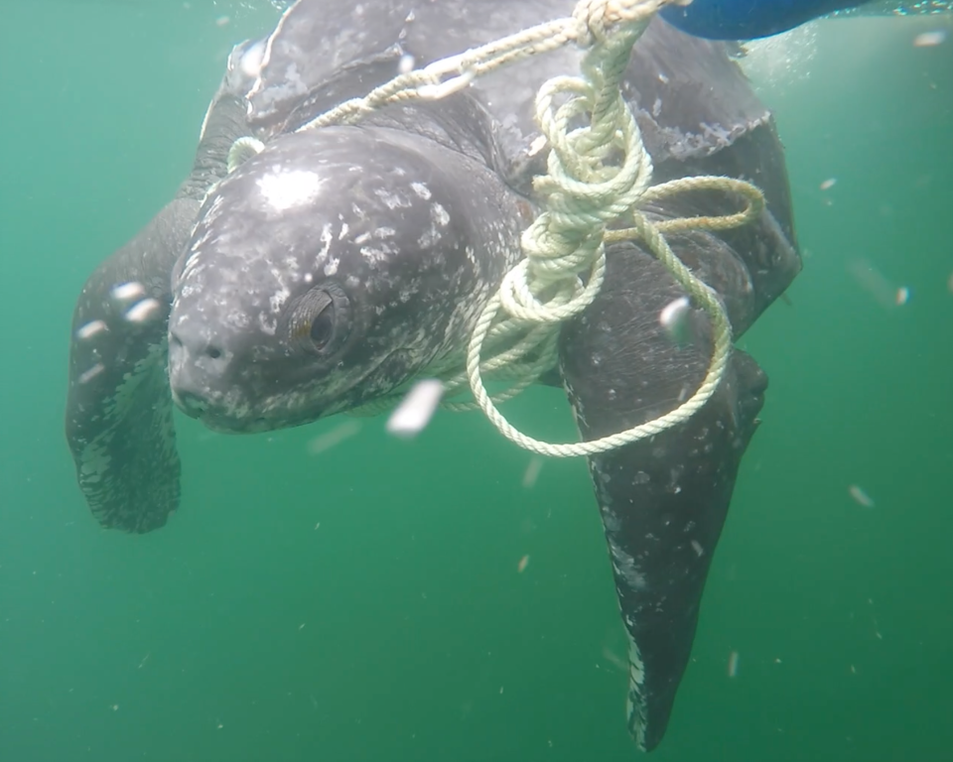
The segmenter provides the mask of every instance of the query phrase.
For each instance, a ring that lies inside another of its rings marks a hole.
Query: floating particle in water
[[[819,189],[823,191],[828,190],[833,187],[836,183],[837,179],[832,177],[827,179],[820,183]]]
[[[140,298],[146,294],[144,286],[138,282],[128,282],[114,287],[111,292],[111,296],[115,299],[121,301],[126,301]]]
[[[868,260],[858,257],[847,264],[848,270],[860,286],[871,295],[878,304],[887,309],[892,309],[898,306],[898,286],[893,283]]]
[[[94,320],[80,327],[76,332],[76,336],[81,340],[88,340],[99,333],[108,329],[107,324],[101,320]]]
[[[79,376],[78,381],[79,384],[86,384],[105,370],[105,366],[101,363],[98,363]]]
[[[914,38],[913,47],[933,47],[941,44],[947,39],[947,34],[945,30],[933,30],[935,31],[926,32],[919,34]]]
[[[875,504],[872,498],[858,485],[850,485],[849,490],[849,494],[856,503],[865,508],[873,508]]]
[[[537,480],[543,464],[543,459],[536,455],[531,457],[523,476],[522,485],[525,488],[532,488],[535,484]]]
[[[223,15],[216,18],[215,23],[218,27],[224,27],[228,25],[231,21],[230,17],[226,15]]]
[[[732,651],[729,656],[728,662],[727,673],[729,678],[733,678],[737,676],[739,661],[739,653],[736,651]]]
[[[629,666],[622,657],[618,655],[607,645],[603,645],[602,651],[602,655],[604,659],[619,670],[622,674],[628,674]]]
[[[947,284],[948,289],[952,294],[953,292],[953,273],[951,273],[948,279]]]
[[[693,549],[700,558],[704,553],[703,547],[701,545],[698,541],[693,539],[691,541],[691,545]]]
[[[315,456],[339,444],[345,440],[357,434],[361,427],[360,423],[354,420],[350,420],[341,424],[337,427],[311,440],[308,444],[308,451]]]
[[[897,306],[902,306],[908,303],[911,295],[910,289],[907,287],[900,287],[897,291],[896,295],[895,300]]]
[[[415,64],[415,59],[413,55],[405,52],[400,58],[398,64],[398,70],[399,74],[407,74],[414,70]]]
[[[528,566],[530,559],[530,555],[525,555],[519,560],[517,568],[518,573],[523,573]]]
[[[411,389],[391,415],[386,426],[388,432],[397,436],[406,437],[413,437],[426,427],[436,410],[443,392],[443,384],[437,379],[425,379],[416,383]]]
[[[239,64],[243,73],[250,78],[256,78],[260,75],[261,71],[262,62],[266,46],[264,42],[258,42],[250,47],[241,58]]]
[[[684,346],[690,339],[690,316],[691,308],[689,298],[683,296],[667,304],[662,310],[659,316],[660,323],[669,339],[674,343]]]
[[[157,317],[161,311],[161,305],[159,301],[153,298],[147,298],[137,303],[127,310],[124,315],[124,319],[130,322],[137,323],[143,323],[151,320]]]

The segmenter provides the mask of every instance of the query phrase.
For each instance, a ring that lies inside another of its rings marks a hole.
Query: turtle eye
[[[345,341],[349,333],[350,304],[348,298],[337,284],[326,283],[305,293],[296,301],[289,315],[289,330],[292,343],[304,350],[324,356],[335,353]]]
[[[325,307],[311,322],[309,335],[311,340],[318,351],[325,349],[332,339],[334,331],[334,309],[333,302],[329,302]]]

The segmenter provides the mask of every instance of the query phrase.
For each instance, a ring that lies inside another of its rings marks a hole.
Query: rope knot
[[[607,29],[605,23],[607,0],[579,0],[573,12],[573,17],[578,26],[577,43],[582,48],[587,49],[604,42],[607,34]]]

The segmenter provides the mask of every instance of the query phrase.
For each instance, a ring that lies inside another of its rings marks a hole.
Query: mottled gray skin
[[[440,102],[389,108],[354,126],[294,132],[316,115],[395,76],[400,58],[410,55],[418,66],[572,10],[573,0],[366,0],[301,0],[287,11],[272,36],[233,55],[259,76],[240,81],[248,132],[264,142],[266,148],[209,190],[192,231],[191,207],[164,242],[145,232],[91,278],[77,311],[76,327],[109,312],[108,285],[133,278],[150,282],[170,305],[168,381],[172,396],[183,411],[220,431],[253,432],[299,425],[377,399],[460,346],[505,271],[518,258],[518,238],[533,212],[532,179],[546,159],[533,153],[532,97],[546,77],[577,71],[580,53],[571,47],[495,74]],[[630,650],[629,727],[639,749],[652,750],[663,737],[695,633],[704,582],[726,515],[738,468],[763,402],[766,378],[752,359],[736,350],[718,392],[691,421],[662,435],[589,460]],[[670,237],[674,251],[721,295],[739,337],[800,271],[783,156],[772,120],[722,45],[688,38],[655,21],[637,45],[624,84],[661,180],[701,173],[743,177],[761,186],[769,203],[759,222],[721,235],[697,232]],[[660,311],[684,292],[652,257],[632,243],[610,248],[604,290],[584,314],[562,328],[559,365],[544,380],[565,387],[583,438],[599,437],[670,411],[702,382],[712,350],[711,329],[703,311],[693,310],[694,342],[674,345],[659,323]],[[114,318],[95,355],[75,340],[68,418],[74,452],[87,498],[103,524],[141,532],[161,525],[178,503],[178,468],[171,431],[170,391],[155,363],[134,397],[123,396],[119,373],[158,344],[158,326],[143,341]],[[700,192],[649,210],[660,219],[737,210],[740,200]],[[75,381],[97,356],[116,366],[89,390]],[[96,459],[84,456],[97,440]]]

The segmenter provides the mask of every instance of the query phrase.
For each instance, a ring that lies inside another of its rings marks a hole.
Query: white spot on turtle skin
[[[370,246],[363,246],[360,250],[362,255],[368,262],[373,263],[383,262],[387,260],[386,252],[382,249]]]
[[[409,200],[396,193],[390,192],[383,189],[377,189],[375,194],[385,205],[389,210],[394,210],[400,208],[408,208],[411,204]]]
[[[543,135],[539,135],[531,142],[528,152],[528,157],[534,157],[547,146],[547,138]]]
[[[431,209],[431,216],[436,224],[442,227],[446,226],[449,222],[450,218],[445,208],[437,202],[433,202]]]
[[[625,552],[620,545],[610,538],[608,542],[610,550],[612,565],[617,573],[632,590],[643,591],[648,587],[647,579],[638,567],[635,558]]]
[[[645,666],[638,645],[628,632],[629,640],[629,689],[627,699],[627,723],[638,749],[645,751],[646,741],[646,731],[648,720],[648,711],[644,694]],[[630,627],[633,626],[627,621]]]
[[[429,200],[432,195],[430,190],[425,184],[418,182],[411,183],[412,190],[417,194],[417,196],[424,200]]]
[[[287,289],[282,288],[271,296],[269,300],[269,305],[273,313],[278,313],[290,294]]]
[[[271,315],[264,312],[260,312],[258,318],[259,326],[264,333],[268,335],[273,335],[276,333],[277,323],[276,319]]]
[[[256,182],[265,199],[274,211],[283,212],[293,208],[311,203],[315,200],[320,192],[323,182],[319,176],[313,172],[301,170],[284,171],[281,170],[267,174]]]
[[[417,242],[418,247],[422,250],[425,250],[433,248],[439,239],[439,234],[435,227],[431,227],[424,232],[419,238]]]

